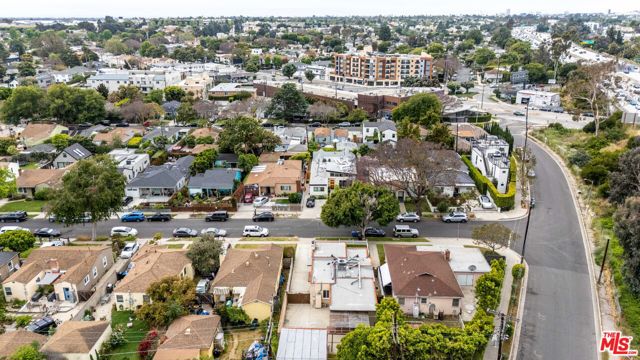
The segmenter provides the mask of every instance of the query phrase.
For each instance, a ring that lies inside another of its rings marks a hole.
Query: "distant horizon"
[[[606,14],[610,11],[617,14],[629,14],[640,12],[640,4],[627,0],[611,0],[605,3],[601,2],[585,4],[582,0],[539,0],[533,3],[508,2],[496,0],[486,0],[482,2],[465,0],[448,3],[425,0],[418,3],[411,0],[353,0],[349,1],[335,0],[326,0],[318,4],[303,4],[298,0],[272,0],[266,8],[265,1],[255,0],[245,0],[242,5],[226,2],[217,4],[204,0],[184,0],[177,6],[172,2],[161,0],[152,2],[148,1],[133,2],[122,0],[112,0],[108,2],[88,2],[84,0],[61,0],[55,3],[48,0],[32,0],[21,2],[13,1],[3,7],[1,18],[20,19],[49,19],[82,18],[98,19],[107,16],[119,18],[238,17],[343,17],[358,16],[365,17],[388,16],[489,16],[504,15],[510,9],[511,15],[526,14],[553,15],[576,14]]]

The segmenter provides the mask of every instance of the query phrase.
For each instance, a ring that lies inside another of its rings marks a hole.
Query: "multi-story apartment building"
[[[361,85],[378,86],[399,86],[405,78],[409,77],[426,78],[432,78],[433,58],[424,52],[420,55],[398,54],[384,54],[360,52],[358,53],[336,54],[335,59],[334,69],[328,78],[332,81]]]
[[[156,89],[163,89],[168,86],[177,85],[182,79],[180,72],[170,71],[151,71],[131,70],[129,71],[124,71],[101,73],[92,76],[88,79],[88,83],[93,89],[97,88],[100,84],[104,84],[110,92],[115,91],[121,86],[133,85],[139,87],[142,92],[146,93]]]

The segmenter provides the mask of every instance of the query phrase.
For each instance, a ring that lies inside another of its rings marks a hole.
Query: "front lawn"
[[[120,360],[131,359],[137,359],[137,353],[136,355],[138,345],[149,330],[149,326],[143,321],[136,319],[133,320],[133,326],[130,328],[126,328],[126,324],[129,322],[129,318],[134,316],[133,311],[113,311],[111,316],[112,328],[114,328],[121,323],[126,329],[124,333],[124,337],[127,341],[123,345],[113,349],[111,353],[114,354],[105,357],[112,360],[116,359]]]
[[[21,200],[9,202],[0,207],[0,212],[26,211],[29,212],[41,212],[43,208],[47,203],[47,201],[37,200],[25,201],[27,200]]]

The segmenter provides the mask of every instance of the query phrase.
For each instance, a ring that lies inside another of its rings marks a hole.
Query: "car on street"
[[[371,227],[366,227],[364,231],[364,238],[375,237],[385,237],[387,233],[383,230],[379,228]],[[363,238],[362,233],[361,231],[357,230],[353,230],[352,233],[352,237],[356,238],[361,239]]]
[[[265,237],[269,236],[269,230],[266,228],[256,225],[246,225],[243,230],[242,236],[245,237]]]
[[[205,221],[207,222],[216,221],[226,221],[229,219],[229,215],[227,211],[226,210],[222,210],[220,211],[216,211],[209,214],[205,217]]]
[[[342,128],[346,127],[350,127],[351,125],[351,123],[349,122],[341,122],[337,124],[337,127],[342,127]]]
[[[54,222],[58,222],[67,223],[66,219],[62,218],[58,219],[55,214],[51,214],[48,218],[48,221],[53,223]],[[78,219],[78,223],[87,223],[91,222],[91,215],[87,213],[86,214],[82,216]]]
[[[481,195],[479,198],[479,202],[482,208],[485,209],[489,209],[493,208],[493,205],[489,197],[485,195]]]
[[[404,237],[416,238],[419,236],[419,232],[417,229],[409,227],[408,225],[394,225],[393,230],[393,237],[399,237],[397,238]]]
[[[306,206],[307,208],[311,208],[315,207],[316,197],[312,195],[313,196],[308,197],[306,201]]]
[[[196,294],[200,294],[202,295],[207,293],[209,289],[210,285],[210,280],[206,279],[200,279],[196,286]]]
[[[527,176],[530,177],[536,177],[536,173],[534,169],[533,170],[532,168],[527,171]]]
[[[31,231],[27,228],[25,228],[18,226],[4,226],[0,228],[0,234],[2,234],[9,231],[16,231],[20,230],[27,231]]]
[[[195,230],[190,228],[185,227],[181,227],[173,230],[172,234],[174,235],[172,236],[178,238],[183,237],[195,237],[198,235],[198,231]]]
[[[137,236],[138,232],[136,229],[130,227],[122,226],[116,226],[111,229],[111,236],[124,236],[122,237],[131,236]]]
[[[61,233],[60,230],[55,229],[51,228],[48,228],[44,227],[46,228],[41,228],[34,231],[33,234],[37,237],[44,237],[49,238],[56,237],[60,237]]]
[[[47,316],[33,321],[26,327],[26,330],[44,335],[48,335],[50,327],[56,327],[56,323],[54,319]]]
[[[413,212],[406,212],[400,214],[396,217],[396,221],[401,222],[418,222],[420,221],[420,217],[417,213]]]
[[[313,122],[311,123],[307,126],[314,128],[316,128],[321,126],[323,125],[319,122]]]
[[[158,212],[146,218],[148,220],[146,221],[155,222],[163,222],[170,221],[172,218],[171,214],[167,213],[162,213]]]
[[[142,212],[136,211],[132,212],[126,213],[122,215],[121,220],[123,222],[140,222],[145,221],[145,216]]]
[[[525,116],[525,113],[521,111],[515,111],[513,114],[513,115],[518,116]]]
[[[139,245],[137,241],[136,242],[132,242],[126,243],[120,255],[121,258],[126,259],[132,258],[132,257],[139,249]]]
[[[253,206],[256,207],[260,207],[268,203],[269,202],[269,198],[264,196],[260,196],[253,199]]]
[[[448,214],[443,216],[442,219],[445,223],[450,223],[454,222],[465,223],[468,221],[468,217],[466,213],[460,212],[452,212]]]
[[[227,232],[226,230],[213,227],[209,227],[211,228],[206,228],[202,230],[201,231],[201,235],[212,235],[218,237],[223,237],[227,236]]]
[[[275,217],[273,213],[271,212],[260,212],[262,213],[257,213],[257,214],[253,216],[252,220],[255,222],[267,221],[271,221],[271,222],[275,220]]]
[[[52,240],[54,241],[43,242],[40,247],[44,248],[45,247],[50,247],[63,246],[65,245],[63,241],[59,240]]]
[[[13,212],[12,212],[0,214],[0,222],[20,222],[25,221],[28,219],[27,214],[25,211],[15,211]]]

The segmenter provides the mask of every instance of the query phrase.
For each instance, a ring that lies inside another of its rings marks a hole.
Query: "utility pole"
[[[523,263],[525,255],[526,245],[527,238],[530,221],[530,219],[533,207],[531,205],[531,200],[530,203],[529,210],[527,215],[527,219],[524,236],[523,241],[523,245],[520,263],[521,264]]]
[[[526,98],[521,101],[526,101],[525,104],[526,104],[525,121],[525,139],[522,156],[523,166],[524,169],[524,163],[526,160],[526,154],[528,138],[528,113],[530,98]]]
[[[502,341],[508,340],[509,336],[505,332],[505,320],[513,320],[512,317],[502,312],[502,311],[487,309],[487,312],[500,317],[500,321],[499,328],[497,333],[495,333],[497,338],[498,344],[498,351],[497,360],[502,360]],[[516,323],[519,319],[513,319]]]
[[[610,238],[608,236],[605,249],[602,261],[597,283],[600,284],[601,280],[601,279],[605,265],[606,259],[608,252],[610,242]]]

